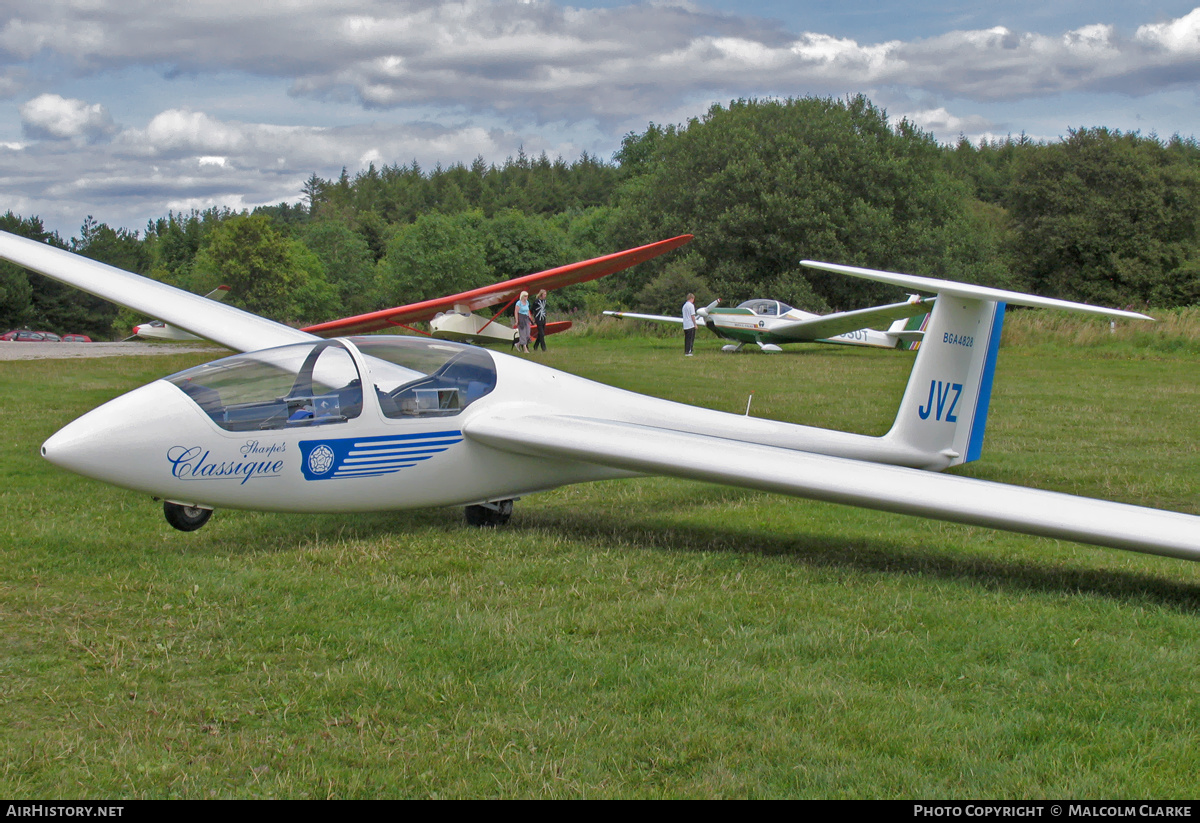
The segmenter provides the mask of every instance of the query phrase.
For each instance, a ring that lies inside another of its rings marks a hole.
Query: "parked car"
[[[0,337],[2,340],[14,342],[44,342],[45,338],[41,333],[25,330],[13,330]]]
[[[61,338],[61,342],[68,343],[88,343],[93,342],[89,336],[82,334],[70,333],[68,334],[64,334]]]
[[[40,331],[36,334],[40,334],[45,342],[61,342],[61,339],[59,335],[53,332],[45,331]]]

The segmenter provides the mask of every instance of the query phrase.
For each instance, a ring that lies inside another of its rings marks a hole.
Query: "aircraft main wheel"
[[[513,500],[510,499],[484,505],[474,505],[465,507],[464,512],[465,520],[468,525],[479,527],[493,527],[505,525],[510,519],[513,508]]]
[[[213,513],[212,509],[198,507],[186,506],[166,501],[164,501],[164,514],[167,521],[175,529],[186,532],[194,531],[206,524]]]

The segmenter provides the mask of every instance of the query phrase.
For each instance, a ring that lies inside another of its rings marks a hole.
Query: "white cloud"
[[[541,120],[618,119],[632,108],[664,109],[690,93],[717,98],[751,89],[758,93],[835,93],[882,85],[917,88],[971,100],[999,100],[1085,89],[1135,76],[1141,79],[1125,91],[1146,94],[1158,86],[1144,82],[1148,70],[1170,85],[1200,79],[1194,63],[1200,51],[1200,9],[1170,21],[1146,25],[1127,38],[1101,21],[1060,34],[1024,33],[1001,27],[949,32],[928,39],[870,44],[816,32],[790,33],[778,25],[712,13],[692,4],[664,2],[592,9],[562,7],[543,0],[461,0],[451,3],[374,0],[293,1],[263,4],[216,0],[208,2],[80,3],[69,0],[19,0],[0,33],[0,49],[19,59],[47,52],[85,72],[140,65],[181,73],[235,71],[285,80],[296,95],[325,99],[354,99],[373,109],[434,104],[469,111],[533,115]]]
[[[942,136],[985,134],[992,124],[988,119],[979,115],[958,116],[950,112],[944,106],[931,109],[918,110],[900,114],[922,130]]]
[[[1200,9],[1196,9],[1183,17],[1163,23],[1143,25],[1136,31],[1136,39],[1145,44],[1159,47],[1169,53],[1190,56],[1200,53]]]
[[[102,145],[63,140],[40,140],[24,143],[0,143],[0,199],[9,204],[24,203],[26,212],[37,214],[64,234],[76,230],[82,215],[93,214],[111,224],[138,227],[170,210],[221,205],[236,209],[300,199],[303,183],[312,173],[334,179],[345,164],[352,176],[369,163],[379,166],[416,160],[425,168],[471,159],[480,153],[499,163],[523,147],[530,153],[578,155],[576,146],[553,144],[515,132],[465,123],[446,126],[423,122],[372,124],[338,127],[283,126],[223,120],[204,112],[173,109],[153,115],[144,128],[127,128]]]
[[[136,145],[148,153],[157,155],[168,154],[190,154],[201,153],[209,155],[238,152],[246,146],[245,127],[240,124],[228,124],[217,121],[202,112],[173,109],[157,114],[143,131],[129,131],[123,137],[126,144]]]
[[[50,203],[39,212],[160,215],[170,203],[256,204],[295,198],[308,175],[337,176],[342,165],[404,163],[501,162],[519,150],[574,158],[584,149],[607,157],[624,133],[701,114],[712,102],[744,97],[864,94],[943,139],[1036,127],[1018,117],[1039,108],[1067,121],[1039,126],[1051,134],[1080,121],[1076,112],[1059,113],[1057,100],[1084,91],[1092,104],[1121,94],[1136,124],[1141,100],[1171,98],[1172,111],[1191,110],[1189,94],[1200,79],[1200,10],[1124,32],[1103,19],[1052,32],[1020,31],[1017,26],[976,25],[926,38],[872,42],[814,31],[791,31],[779,23],[712,11],[696,3],[662,0],[605,8],[574,8],[548,0],[280,0],[258,4],[237,0],[8,0],[0,24],[0,106],[11,109],[9,133],[0,118],[0,196]],[[1182,123],[1159,128],[1162,133],[1192,130]],[[17,94],[36,97],[18,107]]]
[[[77,139],[97,140],[111,134],[117,129],[110,114],[102,104],[89,104],[81,100],[64,98],[56,94],[46,93],[28,101],[19,108],[25,135],[35,138],[56,140]]]

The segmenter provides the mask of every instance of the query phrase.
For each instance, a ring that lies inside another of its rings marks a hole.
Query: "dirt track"
[[[176,354],[190,352],[211,352],[214,359],[231,353],[226,349],[212,345],[195,345],[184,343],[151,343],[135,341],[114,343],[19,343],[3,341],[0,345],[0,361],[15,360],[80,358],[128,355],[147,355]]]

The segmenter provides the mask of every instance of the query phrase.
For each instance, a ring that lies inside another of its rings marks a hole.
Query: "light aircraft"
[[[154,320],[132,327],[133,335],[145,339],[172,341],[197,341],[201,338],[173,326],[167,324],[160,320]],[[212,300],[221,301],[228,295],[229,287],[222,285],[203,296]]]
[[[183,531],[201,527],[216,506],[288,512],[351,512],[462,505],[471,524],[495,525],[508,521],[515,498],[568,484],[643,475],[672,476],[1182,558],[1200,560],[1200,517],[937,473],[980,456],[1005,302],[1138,318],[1142,315],[947,281],[820,264],[828,270],[937,292],[937,300],[892,429],[879,438],[702,409],[609,387],[510,355],[425,337],[363,336],[328,340],[27,239],[0,233],[0,258],[188,329],[242,353],[160,379],[116,398],[66,425],[41,445],[44,458],[73,472],[163,499],[168,522]]]
[[[815,342],[889,348],[920,342],[923,324],[935,300],[912,295],[906,302],[826,315],[805,312],[773,299],[751,299],[731,308],[720,308],[714,303],[697,310],[697,316],[717,337],[735,341],[723,347],[723,351],[734,352],[751,342],[767,353],[781,353],[780,343]],[[641,314],[619,311],[603,311],[608,316],[681,324],[682,317]],[[890,323],[887,331],[878,331],[872,327]]]
[[[685,244],[692,239],[692,235],[682,235],[664,241],[488,285],[471,291],[306,327],[302,330],[323,337],[338,335],[361,334],[398,327],[424,334],[408,325],[428,320],[431,337],[462,342],[489,344],[513,344],[517,331],[509,325],[495,321],[525,290],[532,294],[542,289],[550,291],[570,285],[590,281],[625,269]],[[571,328],[571,321],[546,323],[547,336]],[[478,310],[503,304],[489,319],[472,313]]]

